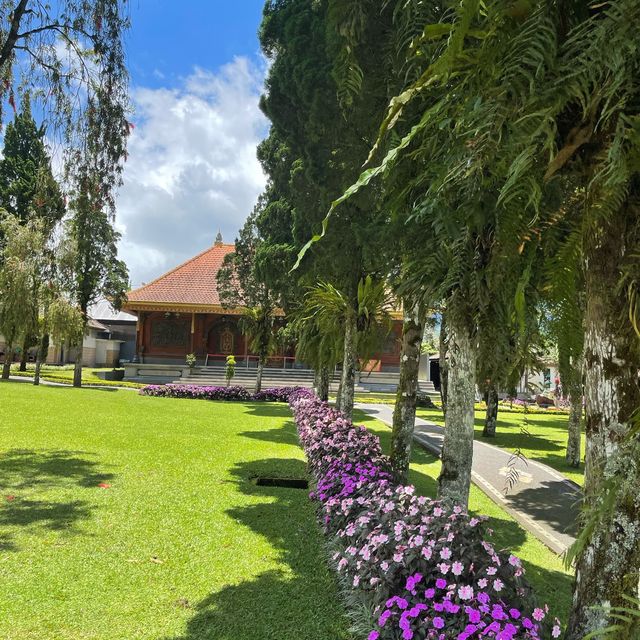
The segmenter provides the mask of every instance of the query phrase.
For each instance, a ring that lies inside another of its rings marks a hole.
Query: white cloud
[[[121,256],[127,262],[134,286],[150,280],[209,246],[220,228],[226,241],[231,242],[253,206],[265,183],[265,178],[256,157],[256,146],[266,133],[267,122],[257,106],[264,76],[247,58],[239,57],[216,73],[196,68],[179,89],[159,89],[137,88],[132,93],[136,111],[136,126],[129,140],[129,158],[125,168],[124,184],[119,195],[117,221],[123,236],[120,247]]]

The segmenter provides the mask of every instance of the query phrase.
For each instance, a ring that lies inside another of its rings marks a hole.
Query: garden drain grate
[[[258,486],[273,487],[279,487],[301,489],[308,489],[308,480],[299,478],[289,478],[267,477],[260,476],[253,479],[254,484]]]

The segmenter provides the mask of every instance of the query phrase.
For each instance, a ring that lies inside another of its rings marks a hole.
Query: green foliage
[[[38,127],[31,114],[30,100],[27,94],[23,100],[20,112],[16,112],[13,122],[8,124],[5,132],[3,155],[0,161],[0,205],[9,213],[16,216],[24,223],[33,215],[44,221],[44,231],[47,235],[61,219],[65,210],[63,199],[59,187],[52,174],[50,159],[44,142],[45,132],[44,127]]]
[[[16,216],[6,215],[1,225],[4,240],[0,254],[0,331],[4,336],[9,347],[14,346],[23,338],[37,331],[39,310],[38,303],[43,265],[43,254],[45,242],[42,220],[32,219],[23,224]]]
[[[225,378],[227,382],[228,387],[235,374],[235,369],[236,361],[234,355],[229,355],[226,357],[225,370]]]
[[[193,353],[188,353],[185,359],[186,363],[190,368],[194,367],[197,361],[196,355]]]
[[[70,302],[63,297],[59,297],[52,301],[48,309],[47,320],[47,329],[55,343],[69,347],[78,347],[82,344],[85,328],[85,319],[80,309],[74,304]]]

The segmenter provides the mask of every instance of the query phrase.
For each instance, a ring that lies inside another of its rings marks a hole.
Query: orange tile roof
[[[149,283],[128,293],[127,307],[135,309],[135,303],[159,303],[193,305],[214,306],[221,305],[216,284],[218,271],[222,265],[224,257],[235,250],[235,244],[216,244]]]

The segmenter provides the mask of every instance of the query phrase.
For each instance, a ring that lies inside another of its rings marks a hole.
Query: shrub
[[[297,387],[290,387],[266,389],[256,394],[250,392],[242,386],[209,386],[168,384],[166,385],[149,385],[140,390],[140,394],[148,396],[226,401],[250,401],[287,402],[295,394],[299,396],[313,393],[309,390]]]
[[[496,550],[488,540],[490,532],[485,526],[485,519],[470,516],[458,506],[416,496],[414,487],[398,485],[393,480],[388,459],[382,452],[379,439],[364,427],[356,427],[341,413],[308,394],[291,394],[290,404],[316,485],[311,497],[319,503],[319,517],[332,549],[332,562],[353,606],[354,616],[369,640],[436,640],[486,638],[508,640],[558,637],[560,633],[558,622],[550,626],[547,621],[547,608],[537,607],[520,561],[517,557]]]

